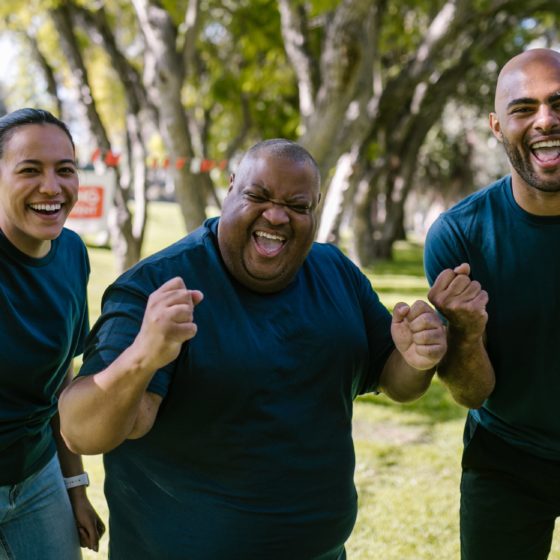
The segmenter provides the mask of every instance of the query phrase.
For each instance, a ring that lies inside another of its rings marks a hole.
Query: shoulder
[[[452,268],[464,262],[474,262],[488,236],[488,230],[493,222],[500,221],[505,213],[509,212],[508,191],[511,187],[510,177],[506,176],[499,180],[467,197],[457,204],[441,214],[430,227],[426,238],[424,252],[424,267],[430,284],[434,282],[438,274],[445,268]]]
[[[88,252],[85,244],[81,237],[74,231],[63,227],[60,235],[56,240],[57,245],[56,254],[54,261],[57,265],[63,265],[65,269],[68,273],[75,273],[78,268],[83,270],[89,276],[90,268]]]
[[[426,242],[427,246],[434,243],[442,237],[452,236],[458,238],[469,238],[474,235],[490,221],[509,208],[507,191],[511,189],[511,181],[510,176],[505,176],[486,187],[468,196],[447,210],[441,213],[431,226],[428,232]]]
[[[84,242],[77,232],[74,231],[65,227],[61,230],[61,233],[57,239],[61,246],[65,249],[77,250],[81,252],[87,252],[87,250]]]
[[[148,295],[168,280],[176,276],[182,276],[189,287],[196,287],[190,285],[188,280],[189,272],[196,267],[205,267],[210,259],[216,259],[216,251],[213,238],[213,234],[208,223],[209,219],[205,224],[171,245],[143,259],[123,274],[110,286],[108,290],[120,288],[135,291],[142,294]]]
[[[314,242],[311,250],[307,258],[314,264],[323,265],[339,266],[344,268],[349,267],[353,267],[355,266],[349,258],[335,245],[327,243]]]
[[[484,188],[481,189],[468,196],[441,214],[438,218],[435,223],[443,221],[450,223],[461,223],[465,226],[469,224],[472,220],[480,220],[486,212],[490,212],[505,204],[507,199],[507,189],[511,188],[511,180],[510,176],[505,176]]]
[[[336,283],[349,281],[353,284],[360,283],[364,281],[369,282],[361,271],[359,267],[336,246],[331,244],[315,242],[312,247],[307,259],[307,264],[312,274],[319,275],[324,278],[329,282]]]

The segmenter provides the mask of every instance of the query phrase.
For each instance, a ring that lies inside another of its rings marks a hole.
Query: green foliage
[[[340,0],[312,0],[308,2],[309,6],[309,15],[311,18],[316,17],[335,10],[340,3]]]
[[[166,11],[170,14],[173,21],[178,26],[184,19],[185,12],[187,8],[189,0],[162,0],[161,4]]]
[[[42,107],[56,113],[55,104],[46,91],[46,84],[42,74],[37,67],[32,57],[29,45],[24,44],[16,53],[12,61],[11,70],[15,69],[14,76],[14,81],[10,87],[6,88],[5,99],[6,104],[9,111],[28,106]]]
[[[293,73],[286,59],[282,44],[279,16],[275,0],[255,0],[234,3],[208,2],[198,43],[198,67],[192,78],[192,92],[197,94],[188,96],[189,104],[203,107],[209,127],[209,153],[218,154],[243,128],[245,116],[242,103],[246,103],[250,124],[258,137],[279,136],[295,138],[299,121],[298,102]],[[255,133],[246,143],[252,143]]]
[[[110,137],[116,139],[115,144],[122,146],[124,142],[123,135],[125,128],[125,111],[126,103],[123,85],[112,66],[105,51],[97,45],[91,44],[85,50],[87,67],[90,84],[98,112]]]

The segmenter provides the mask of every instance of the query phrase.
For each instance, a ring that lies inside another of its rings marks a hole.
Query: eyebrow
[[[297,193],[285,199],[287,204],[296,203],[303,203],[312,204],[313,201],[309,201],[309,198],[303,193]],[[265,185],[257,183],[251,183],[247,186],[259,189],[263,192],[263,194],[271,198],[271,193],[269,188]]]
[[[517,98],[510,101],[507,105],[508,109],[513,106],[519,105],[530,104],[535,104],[539,103],[537,99],[526,97],[520,97],[522,98]],[[552,103],[560,100],[560,92],[556,92],[547,98],[547,102]]]
[[[25,160],[18,161],[16,165],[27,164],[29,164],[42,165],[44,162],[40,160],[32,159],[23,159]],[[76,161],[72,159],[63,159],[55,162],[57,165],[60,164],[65,164],[69,163],[75,166],[77,165]]]
[[[257,183],[253,182],[248,185],[248,187],[250,187],[257,188],[265,192],[270,192],[270,189],[265,185],[261,183]]]
[[[533,98],[524,97],[522,98],[518,98],[511,100],[507,105],[508,110],[510,107],[522,104],[533,104],[537,103],[537,100]]]

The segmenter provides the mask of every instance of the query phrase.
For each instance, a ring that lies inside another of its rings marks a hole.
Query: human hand
[[[404,303],[397,303],[394,309],[391,332],[396,348],[411,367],[422,371],[434,368],[444,356],[447,349],[446,333],[441,320],[436,313],[426,302],[418,300],[411,307]]]
[[[97,552],[99,549],[99,542],[106,530],[105,525],[95,510],[87,497],[84,487],[76,487],[68,490],[69,495],[79,535],[80,546]]]
[[[488,300],[488,294],[482,288],[478,281],[474,281],[469,278],[470,268],[469,263],[463,263],[453,269],[445,269],[438,276],[428,294],[428,299],[447,319],[450,326],[467,338],[478,339],[484,334],[488,318],[486,307]]]
[[[141,328],[133,344],[143,354],[145,366],[154,371],[166,365],[177,358],[184,342],[191,339],[196,335],[197,327],[193,320],[194,307],[203,300],[203,294],[197,290],[188,290],[180,277],[175,277],[163,284],[149,296]]]

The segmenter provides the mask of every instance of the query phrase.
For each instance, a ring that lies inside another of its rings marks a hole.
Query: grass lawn
[[[347,546],[349,560],[455,560],[459,558],[458,517],[461,440],[463,423],[466,411],[454,403],[440,383],[436,379],[427,394],[415,403],[399,405],[382,396],[367,396],[356,400],[354,412],[354,436],[356,451],[356,484],[359,496],[359,511],[356,526]],[[421,264],[421,246],[409,243],[398,243],[395,262],[378,264],[373,271],[366,271],[383,302],[390,309],[400,300],[410,303],[426,296],[427,288]],[[152,203],[144,253],[149,254],[177,239],[185,233],[176,204]],[[90,284],[90,309],[92,322],[99,313],[99,303],[103,290],[115,277],[111,252],[100,249],[90,249],[92,272]],[[101,457],[96,456],[83,458],[93,483],[88,494],[106,521],[108,516],[102,489],[103,469]],[[83,557],[87,560],[107,558],[107,537],[104,536],[99,554],[86,551]],[[560,560],[560,536],[554,539],[550,560]]]

